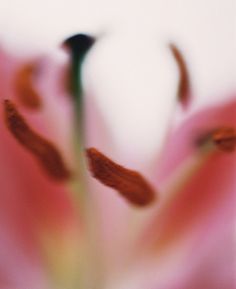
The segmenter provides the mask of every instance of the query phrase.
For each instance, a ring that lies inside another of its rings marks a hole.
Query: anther
[[[49,176],[56,180],[67,180],[71,175],[64,162],[61,155],[57,149],[54,144],[39,135],[30,128],[23,117],[18,111],[14,104],[9,100],[4,100],[4,108],[5,118],[6,124],[10,132],[21,145],[30,152],[31,152],[44,170]]]
[[[217,129],[213,132],[212,137],[213,141],[218,148],[223,151],[230,152],[234,151],[235,150],[236,142],[236,130],[232,127],[222,127]]]
[[[178,98],[181,103],[184,106],[182,107],[186,107],[189,103],[191,95],[191,91],[190,84],[189,74],[185,60],[182,53],[181,52],[174,44],[170,44],[170,48],[178,67],[179,73],[179,79],[178,94]]]
[[[197,140],[196,144],[201,147],[208,146],[216,148],[219,150],[226,152],[231,152],[235,150],[236,144],[236,131],[233,127],[229,127],[223,126],[225,127],[220,127],[209,130],[211,131],[206,132],[200,136]]]
[[[16,75],[15,81],[15,85],[16,93],[20,102],[25,106],[31,109],[36,109],[40,108],[42,104],[41,102],[41,98],[33,82],[33,76],[35,72],[36,67],[36,63],[27,63],[27,64],[20,68]]]
[[[138,206],[143,207],[152,204],[154,201],[156,196],[154,190],[141,174],[137,172],[123,167],[119,165],[94,148],[90,148],[86,150],[90,170],[94,178],[95,178],[103,184],[116,190],[128,201],[132,204]]]

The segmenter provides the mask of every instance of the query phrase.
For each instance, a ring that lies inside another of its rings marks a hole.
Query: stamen
[[[232,127],[219,127],[221,128],[214,129],[204,134],[199,138],[198,137],[197,144],[199,146],[212,145],[216,146],[219,150],[226,152],[231,152],[235,150],[236,144],[236,130]]]
[[[185,108],[189,103],[191,95],[190,82],[189,78],[189,74],[185,60],[182,53],[181,52],[174,44],[170,44],[170,48],[173,55],[175,59],[178,66],[179,74],[179,78],[178,95],[178,99]]]
[[[35,87],[34,86],[33,79],[33,75],[35,71],[35,64],[33,63],[29,63],[25,65],[17,72],[15,80],[15,86],[17,95],[21,103],[28,108],[33,109],[39,109],[42,105],[40,96]]]
[[[223,128],[219,128],[214,131],[212,137],[215,144],[220,150],[228,152],[231,152],[235,150],[236,142],[236,130],[232,127],[221,127]]]
[[[45,171],[49,176],[56,180],[66,180],[70,177],[70,173],[65,164],[63,160],[61,155],[55,146],[50,142],[39,135],[31,129],[22,116],[18,111],[13,103],[9,100],[4,100],[4,109],[6,125],[11,133],[16,139],[20,143],[30,152],[32,153]]]
[[[110,159],[94,148],[90,148],[86,150],[86,151],[90,169],[93,176],[102,183],[107,186],[115,189],[132,204],[141,207],[146,206],[154,202],[155,198],[155,194],[154,190],[148,182],[144,178],[141,174],[135,171],[127,169],[117,164]]]

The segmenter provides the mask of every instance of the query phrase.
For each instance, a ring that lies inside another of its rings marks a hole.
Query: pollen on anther
[[[183,107],[189,106],[188,105],[191,97],[191,93],[190,80],[189,73],[186,62],[182,53],[175,44],[170,44],[170,49],[172,53],[178,67],[179,73],[179,77],[178,94],[177,92],[178,98],[179,100]]]
[[[156,193],[152,187],[141,174],[137,172],[123,167],[119,165],[94,148],[90,148],[86,150],[90,170],[94,178],[95,178],[103,184],[116,190],[129,202],[134,205],[142,207],[149,205],[153,203],[156,197]]]
[[[66,180],[71,177],[71,172],[67,168],[63,160],[62,156],[54,144],[44,138],[32,130],[23,117],[19,112],[14,104],[9,100],[4,100],[4,107],[5,121],[9,131],[20,144],[28,151],[33,155],[40,165],[48,175],[52,178],[56,180]]]
[[[222,127],[217,129],[213,132],[212,137],[213,141],[218,148],[223,151],[230,152],[234,151],[236,146],[236,130],[232,127]]]
[[[235,150],[236,144],[236,132],[235,128],[231,127],[223,126],[224,127],[213,128],[207,132],[203,134],[197,139],[196,144],[200,147],[209,146],[213,148],[216,148],[221,151],[226,152],[232,152]]]
[[[28,108],[33,109],[39,109],[42,105],[41,97],[40,97],[39,93],[36,88],[33,80],[33,76],[35,71],[36,64],[34,63],[27,63],[18,70],[15,77],[15,84],[14,82],[17,97],[21,104]]]

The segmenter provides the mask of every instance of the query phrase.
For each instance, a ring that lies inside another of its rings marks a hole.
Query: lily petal
[[[16,69],[22,62],[1,51],[0,56],[0,80],[1,86],[0,99],[1,103],[0,116],[0,130],[1,134],[0,151],[1,163],[5,165],[0,167],[0,181],[1,185],[0,194],[1,219],[0,230],[0,236],[1,250],[7,253],[0,261],[1,274],[6,281],[10,280],[10,288],[52,288],[54,281],[58,283],[55,288],[71,288],[78,276],[77,268],[78,262],[78,247],[81,237],[82,227],[80,221],[80,217],[68,186],[65,182],[59,184],[43,174],[39,166],[30,153],[22,147],[10,133],[5,122],[3,100],[7,97],[11,98],[15,96],[13,92],[12,85]],[[46,137],[50,136],[58,144],[64,156],[69,149],[68,144],[69,136],[63,144],[60,140],[62,135],[68,134],[65,124],[58,127],[56,131],[52,128],[61,121],[67,123],[69,118],[64,117],[69,113],[68,106],[63,106],[57,111],[54,106],[60,106],[60,98],[56,101],[57,94],[52,85],[57,75],[55,63],[45,60],[45,68],[49,65],[47,69],[51,71],[51,77],[46,78],[45,90],[54,97],[54,102],[46,99],[46,95],[42,98],[45,108],[32,114],[28,111],[24,110],[25,115],[34,128]],[[12,238],[15,242],[6,242],[7,238]],[[17,268],[22,269],[22,275],[17,273]],[[40,81],[45,83],[45,74]],[[38,285],[32,285],[38,280]],[[17,243],[16,249],[12,250]],[[30,141],[25,138],[25,142]]]

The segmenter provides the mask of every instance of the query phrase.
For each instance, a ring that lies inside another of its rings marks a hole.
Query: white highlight
[[[0,38],[3,43],[14,50],[36,47],[35,48],[45,50],[53,48],[69,35],[83,31],[95,34],[105,33],[104,37],[90,56],[88,60],[84,76],[87,87],[91,86],[108,123],[118,147],[129,154],[139,156],[140,160],[148,158],[161,147],[170,119],[173,114],[174,99],[177,86],[177,75],[173,60],[167,48],[168,41],[175,42],[184,52],[191,73],[196,109],[210,103],[225,99],[231,91],[235,90],[235,53],[236,49],[235,34],[235,5],[234,0],[135,0],[124,0],[120,1],[106,0],[44,0],[40,1],[24,0],[9,0],[0,2]]]

